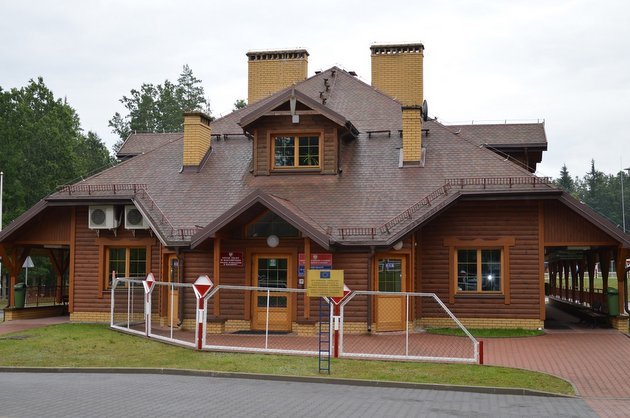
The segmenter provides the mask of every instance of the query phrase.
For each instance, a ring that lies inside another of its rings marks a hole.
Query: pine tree
[[[554,181],[556,185],[569,193],[573,193],[576,191],[575,182],[571,177],[567,168],[566,164],[564,164],[561,169],[560,174],[560,178]]]
[[[117,111],[109,121],[109,125],[114,133],[118,135],[120,139],[114,146],[114,152],[118,151],[128,136],[133,132],[180,132],[183,128],[183,112],[200,110],[210,114],[209,102],[204,95],[204,90],[200,80],[194,76],[192,70],[188,65],[184,65],[176,85],[166,79],[163,84],[154,85],[147,83],[142,84],[140,89],[132,89],[129,96],[124,96],[120,101],[127,110],[127,115],[121,115]]]

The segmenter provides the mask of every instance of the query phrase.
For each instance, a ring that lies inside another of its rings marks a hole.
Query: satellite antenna
[[[424,100],[422,106],[422,117],[423,121],[427,121],[428,119],[428,104],[426,100]]]

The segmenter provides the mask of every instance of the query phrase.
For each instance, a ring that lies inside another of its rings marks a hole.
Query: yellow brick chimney
[[[307,78],[308,66],[308,52],[304,49],[294,49],[296,50],[251,51],[246,54],[248,58],[248,104],[252,104],[281,90]]]
[[[198,168],[209,151],[211,146],[211,131],[210,124],[211,120],[209,116],[202,112],[186,112],[184,115],[184,143],[183,162],[184,170]]]
[[[420,43],[411,43],[409,44],[380,44],[371,46],[372,85],[379,90],[400,102],[402,106],[403,144],[403,163],[412,165],[420,163],[422,155],[421,149],[422,141],[422,115],[423,93],[423,54],[424,46]]]

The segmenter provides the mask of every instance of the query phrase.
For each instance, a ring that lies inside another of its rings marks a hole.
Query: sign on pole
[[[206,296],[213,286],[213,283],[207,275],[202,275],[204,276],[199,276],[193,285],[193,289],[197,298],[198,299],[202,299]]]
[[[307,297],[342,297],[344,289],[344,270],[307,270]]]
[[[155,283],[155,279],[152,273],[149,273],[146,278],[146,279],[142,281],[145,293],[145,333],[148,338],[150,333],[151,327],[151,310],[152,312],[151,303],[151,293],[154,287]]]
[[[340,297],[331,297],[332,302],[337,306],[341,304],[346,297],[351,293],[351,291],[344,283],[343,295]]]
[[[203,275],[198,277],[198,278],[193,285],[193,289],[197,299],[197,318],[196,341],[197,349],[201,349],[203,345],[205,320],[205,301],[203,300],[210,291],[213,286],[213,283],[207,275]]]
[[[27,287],[28,283],[28,269],[31,268],[35,267],[33,262],[30,256],[27,256],[24,262],[22,267],[26,269],[25,276],[25,284]]]
[[[149,294],[153,288],[155,284],[155,279],[153,274],[149,273],[146,278],[143,282],[143,286],[145,291],[145,294]]]

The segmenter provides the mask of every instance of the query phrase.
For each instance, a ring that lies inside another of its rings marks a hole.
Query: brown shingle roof
[[[543,123],[519,123],[509,124],[481,124],[459,125],[446,125],[451,129],[474,140],[478,143],[491,145],[498,148],[515,146],[526,147],[540,147],[546,150],[547,146],[547,141]]]
[[[212,138],[212,152],[199,172],[182,172],[183,137],[166,141],[163,145],[100,173],[82,182],[84,186],[128,183],[145,184],[147,189],[130,197],[142,207],[163,242],[172,245],[188,245],[196,232],[196,239],[203,235],[199,228],[208,226],[204,232],[212,234],[212,226],[227,218],[252,196],[265,196],[269,205],[301,219],[303,230],[309,228],[311,235],[320,237],[325,233],[331,244],[350,245],[372,244],[388,246],[413,227],[421,224],[464,195],[472,193],[522,194],[559,192],[527,171],[480,145],[485,142],[475,137],[477,126],[464,135],[435,121],[427,121],[423,126],[429,130],[422,140],[427,153],[424,167],[399,168],[401,141],[398,131],[402,126],[400,104],[342,70],[333,68],[295,85],[296,90],[318,101],[324,78],[328,78],[330,86],[326,106],[353,123],[361,133],[354,141],[340,143],[340,175],[281,175],[255,176],[251,173],[252,141],[244,136],[231,136],[226,139]],[[236,134],[242,131],[237,122],[284,93],[280,92],[211,123],[213,134]],[[94,193],[70,193],[66,191],[52,194],[47,201],[81,201],[111,195],[106,191]],[[390,130],[392,134],[366,134],[373,130]],[[514,129],[537,130],[542,126],[521,126]],[[470,179],[463,182],[448,179]]]
[[[343,70],[335,66],[296,85],[294,89],[321,103],[320,92],[324,91],[326,100],[325,106],[348,120],[358,129],[362,132],[374,130],[390,130],[394,132],[402,128],[401,108],[399,103]],[[294,88],[289,87],[268,97],[215,121],[211,124],[212,134],[227,134],[242,133],[242,128],[237,124],[241,119]],[[328,79],[329,90],[325,93],[324,79]]]
[[[134,133],[130,134],[117,154],[118,158],[124,158],[143,154],[168,143],[183,137],[182,131],[177,133]]]
[[[289,202],[299,211],[323,229],[332,231],[331,240],[347,241],[348,237],[341,238],[340,229],[353,227],[370,228],[382,225],[441,187],[448,178],[473,177],[529,177],[529,173],[484,148],[453,134],[439,123],[427,122],[430,134],[424,139],[427,154],[425,167],[399,169],[401,138],[397,135],[361,135],[354,141],[341,145],[341,174],[336,176],[311,175],[293,176],[255,176],[249,172],[252,148],[250,139],[236,137],[226,140],[213,140],[213,151],[203,169],[196,173],[180,173],[183,144],[181,139],[139,156],[86,180],[83,184],[137,183],[146,184],[149,195],[175,228],[193,228],[197,225],[205,226],[224,214],[249,194],[257,190]],[[52,199],[80,199],[78,194],[57,193]],[[427,207],[414,213],[414,219],[432,208]],[[387,240],[390,234],[381,234],[378,239]],[[400,229],[409,222],[395,225]],[[358,237],[349,241],[360,241],[365,238]]]

